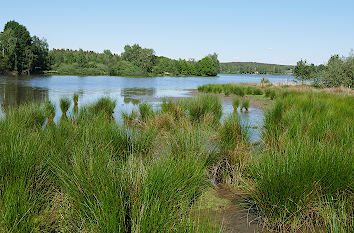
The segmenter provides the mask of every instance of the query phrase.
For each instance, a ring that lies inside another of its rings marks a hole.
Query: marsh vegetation
[[[237,113],[232,113],[221,122],[222,106],[220,98],[214,94],[203,94],[196,97],[179,100],[165,99],[157,110],[145,102],[139,105],[138,111],[126,114],[124,123],[118,123],[111,117],[117,102],[108,98],[103,98],[88,106],[81,106],[76,114],[68,114],[59,121],[54,122],[55,106],[49,102],[43,105],[29,104],[5,110],[6,117],[0,120],[0,153],[2,157],[0,165],[0,228],[1,232],[31,232],[35,231],[54,232],[216,232],[224,230],[220,222],[211,221],[214,216],[200,215],[207,207],[200,207],[200,198],[217,184],[226,184],[236,193],[242,193],[242,197],[265,228],[278,231],[315,230],[326,232],[350,232],[353,227],[352,209],[353,191],[353,150],[352,141],[354,130],[352,125],[353,111],[353,96],[349,95],[290,91],[283,88],[275,97],[273,105],[266,115],[261,146],[254,149],[249,141],[248,130],[241,122]],[[63,114],[71,105],[70,99],[62,99],[61,104]],[[235,97],[234,106],[248,107],[248,102]],[[244,92],[261,93],[254,87],[244,86]],[[266,96],[267,90],[260,89]]]

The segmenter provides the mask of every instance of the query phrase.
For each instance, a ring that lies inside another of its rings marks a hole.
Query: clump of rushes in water
[[[244,107],[246,113],[247,111],[248,113],[249,104],[250,104],[248,99],[243,99],[242,101],[241,112]]]
[[[51,124],[55,121],[53,121],[55,114],[55,106],[52,102],[48,101],[45,104],[45,109],[46,115],[48,119],[48,124]]]
[[[95,115],[104,115],[106,118],[111,119],[113,118],[114,109],[116,105],[116,101],[109,99],[111,98],[104,97],[100,99],[94,104],[89,108],[90,113],[94,114]]]
[[[240,100],[239,97],[234,97],[232,102],[232,106],[233,106],[235,112],[237,112],[237,108],[238,108],[240,104]]]
[[[74,106],[76,106],[77,108],[78,104],[78,99],[79,97],[77,93],[74,93],[73,98]]]
[[[60,101],[60,107],[62,112],[62,116],[63,120],[65,118],[67,118],[66,114],[71,104],[71,102],[69,98],[61,98]]]

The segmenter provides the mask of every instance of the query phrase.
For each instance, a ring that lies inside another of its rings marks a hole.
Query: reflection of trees
[[[9,107],[16,106],[20,105],[24,103],[35,102],[43,102],[48,99],[48,91],[47,89],[24,86],[18,82],[9,82],[5,84],[0,84],[0,99],[1,104],[5,107]]]
[[[155,88],[123,88],[121,91],[121,96],[125,97],[142,96],[152,96],[154,95],[156,91]]]
[[[139,104],[140,100],[133,97],[148,96],[154,96],[155,92],[156,92],[155,88],[123,88],[121,91],[121,96],[125,97],[124,98],[124,103],[133,103],[134,105]]]

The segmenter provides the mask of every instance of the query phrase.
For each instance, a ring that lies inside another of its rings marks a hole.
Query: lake
[[[72,76],[44,76],[22,77],[4,77],[0,76],[0,101],[1,105],[10,106],[17,106],[23,103],[30,102],[43,102],[49,99],[55,103],[57,107],[56,120],[61,114],[59,107],[59,99],[66,96],[71,98],[76,91],[79,95],[79,105],[88,104],[93,102],[99,98],[105,96],[109,97],[117,101],[117,106],[115,110],[115,118],[120,120],[121,112],[128,112],[136,108],[138,103],[142,101],[147,101],[156,107],[160,102],[159,98],[166,97],[186,97],[190,96],[191,89],[196,89],[200,86],[206,84],[216,84],[237,82],[248,83],[258,83],[263,77],[268,79],[272,82],[284,82],[293,81],[293,76],[275,75],[251,75],[229,74],[221,74],[216,77],[142,77],[138,78],[111,76],[90,76],[86,77]],[[263,116],[262,110],[250,108],[249,114],[241,114],[245,123],[254,126],[262,126]],[[231,103],[224,102],[224,112],[227,113],[232,111]],[[251,133],[253,141],[259,139],[259,133]]]

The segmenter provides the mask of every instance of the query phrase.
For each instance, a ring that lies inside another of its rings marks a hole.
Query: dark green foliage
[[[32,72],[47,70],[49,66],[48,47],[46,40],[41,40],[36,36],[31,37],[26,27],[14,21],[10,21],[4,26],[4,31],[0,33],[0,51],[2,51],[0,54],[0,73],[5,73],[12,72],[19,75],[24,74],[28,75]]]
[[[221,69],[221,73],[242,74],[274,74],[272,75],[281,74],[291,74],[294,67],[289,65],[284,65],[270,64],[251,62],[230,62],[228,63],[221,63],[220,65]]]
[[[81,75],[107,75],[130,76],[154,76],[158,75],[195,76],[215,76],[220,69],[216,54],[209,55],[197,63],[193,60],[175,60],[164,57],[156,57],[152,49],[141,48],[138,44],[134,45],[128,45],[124,47],[125,51],[120,56],[107,51],[103,53],[96,53],[91,51],[75,50],[53,49],[50,53],[51,60],[53,64],[51,68],[58,73],[68,75],[72,74]]]
[[[294,69],[294,74],[295,78],[301,81],[302,83],[307,80],[311,80],[313,77],[315,72],[315,68],[314,64],[308,65],[306,59],[305,61],[301,60],[302,61],[298,61],[297,64]]]
[[[325,86],[330,87],[335,87],[342,86],[346,87],[353,88],[354,84],[354,54],[349,55],[351,56],[345,58],[341,58],[337,55],[331,57],[328,62],[326,68],[322,74],[322,78],[319,78],[319,80],[316,80],[322,82]]]

